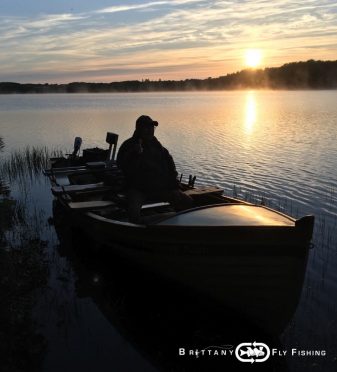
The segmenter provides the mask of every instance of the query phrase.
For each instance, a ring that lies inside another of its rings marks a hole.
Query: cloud
[[[29,22],[29,27],[32,28],[48,28],[57,26],[63,24],[84,19],[88,17],[81,15],[76,16],[72,14],[53,14],[51,15],[47,15],[40,18],[31,22]]]
[[[126,11],[134,10],[139,9],[143,9],[159,5],[163,5],[167,4],[167,1],[156,1],[158,2],[153,2],[142,4],[137,4],[131,5],[133,4],[128,5],[114,6],[101,9],[96,11],[96,13],[112,13]]]
[[[96,13],[112,13],[128,11],[135,10],[150,8],[159,6],[164,5],[174,6],[179,5],[183,5],[203,2],[203,0],[173,0],[169,1],[156,1],[140,4],[136,4],[122,5],[109,7],[101,9],[96,11]]]
[[[51,14],[22,17],[0,18],[0,41],[8,51],[0,56],[0,63],[3,76],[21,76],[27,71],[34,71],[35,76],[40,71],[42,76],[77,76],[83,72],[83,76],[88,76],[91,70],[93,78],[103,77],[112,80],[126,77],[129,70],[131,77],[148,75],[162,77],[202,77],[223,75],[243,68],[241,61],[243,52],[246,48],[253,47],[263,48],[267,66],[303,59],[335,59],[335,46],[337,42],[337,4],[326,0],[309,0],[302,4],[286,0],[276,0],[272,2],[264,0],[248,1],[163,0],[120,5],[78,13]]]

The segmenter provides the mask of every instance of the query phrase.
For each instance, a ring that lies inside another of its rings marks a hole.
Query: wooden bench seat
[[[71,185],[57,186],[53,186],[51,189],[53,195],[59,195],[65,193],[69,194],[79,192],[96,190],[100,190],[108,187],[106,186],[105,186],[103,182],[99,182],[99,183],[80,185]]]
[[[189,189],[184,191],[185,194],[191,196],[201,195],[210,194],[221,194],[223,193],[223,189],[215,186],[204,186],[204,187]]]
[[[111,201],[97,200],[95,201],[75,202],[69,202],[68,205],[72,210],[76,210],[87,211],[105,208],[110,207],[115,205],[115,203]]]

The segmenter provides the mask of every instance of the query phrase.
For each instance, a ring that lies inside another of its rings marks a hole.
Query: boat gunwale
[[[177,225],[160,225],[158,224],[166,221],[174,216],[167,216],[162,219],[158,215],[159,219],[155,223],[149,224],[138,224],[105,217],[98,214],[93,211],[88,211],[84,213],[89,216],[96,219],[103,221],[120,225],[139,227],[153,227],[155,226],[166,227],[183,228],[181,227],[190,228],[233,228],[239,227],[244,228],[285,228],[287,227],[292,228],[296,228],[296,222],[299,219],[296,219],[279,211],[273,209],[262,205],[258,205],[232,198],[228,198],[235,200],[229,203],[225,201],[221,203],[211,204],[200,206],[181,211],[176,213],[174,217],[196,211],[222,206],[243,205],[256,207],[265,209],[277,214],[289,220],[294,224],[293,226],[289,225],[259,225],[255,226],[247,225],[193,225],[185,225],[181,224]]]
[[[163,218],[152,224],[138,224],[105,217],[93,211],[88,211],[84,213],[84,214],[91,218],[110,224],[122,226],[145,228],[175,229],[182,229],[180,228],[189,229],[211,229],[209,228],[216,229],[276,229],[297,229],[296,220],[291,217],[287,216],[285,217],[289,218],[295,225],[259,225],[255,226],[249,225],[182,225],[164,225],[158,224],[168,219],[172,218],[172,216]],[[213,206],[238,205],[234,203],[228,204],[228,203],[224,204],[218,204]],[[205,206],[201,209],[207,209],[207,206]],[[192,211],[195,209],[191,209],[187,211]],[[175,216],[180,215],[178,212]],[[198,208],[195,210],[199,210],[199,206]]]

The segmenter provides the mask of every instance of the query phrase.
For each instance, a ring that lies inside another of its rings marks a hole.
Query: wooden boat
[[[142,206],[142,224],[129,223],[126,208],[126,199],[118,179],[120,175],[114,165],[111,170],[111,178],[116,177],[116,184],[105,185],[103,181],[78,185],[74,184],[59,186],[56,175],[49,175],[53,186],[52,190],[60,205],[71,218],[72,224],[103,245],[109,246],[112,251],[145,268],[184,286],[240,312],[270,332],[281,332],[295,311],[301,291],[314,224],[314,216],[307,216],[296,219],[262,205],[256,205],[223,195],[223,190],[215,186],[194,187],[181,183],[181,188],[194,199],[194,208],[177,212],[165,201],[150,202]],[[68,173],[63,172],[63,179],[67,175],[69,181],[80,180],[84,173],[69,169]],[[97,174],[90,175],[97,178]]]

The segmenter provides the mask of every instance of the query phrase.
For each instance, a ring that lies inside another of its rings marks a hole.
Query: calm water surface
[[[19,95],[0,95],[0,136],[3,140],[2,158],[27,146],[45,146],[70,152],[75,135],[83,138],[83,147],[107,147],[105,136],[108,130],[119,134],[119,144],[133,133],[135,119],[142,114],[147,114],[160,122],[155,135],[173,155],[179,172],[185,175],[195,174],[199,184],[216,184],[224,188],[227,195],[235,194],[253,201],[267,200],[268,205],[297,217],[306,214],[315,214],[316,222],[314,240],[315,248],[311,250],[305,283],[299,307],[291,324],[282,336],[281,342],[290,347],[328,350],[326,358],[291,358],[288,362],[292,370],[307,370],[332,371],[336,369],[337,347],[337,194],[337,91],[246,91],[238,92],[133,94]],[[54,247],[60,244],[54,230],[47,222],[52,215],[52,206],[48,183],[42,178],[31,182],[28,191],[18,184],[11,184],[13,197],[23,198],[39,212],[42,236],[48,240],[53,264],[51,270],[50,287],[54,289],[40,296],[39,312],[47,325],[44,331],[49,343],[49,351],[45,363],[46,371],[53,370],[53,365],[71,364],[73,368],[87,366],[99,357],[102,366],[111,363],[117,370],[131,358],[136,358],[138,370],[157,370],[138,351],[120,336],[111,322],[107,321],[90,297],[79,298],[75,284],[77,276],[68,258],[63,257]],[[66,314],[67,328],[58,327],[60,307]],[[59,276],[67,272],[68,284],[60,284]]]

